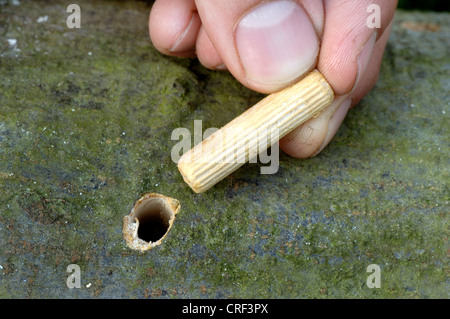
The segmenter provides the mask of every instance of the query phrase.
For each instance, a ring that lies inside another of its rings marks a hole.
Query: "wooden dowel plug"
[[[281,91],[269,95],[187,152],[181,157],[178,163],[178,168],[186,183],[197,193],[204,192],[244,164],[253,159],[291,131],[311,118],[317,116],[334,100],[334,92],[326,80],[319,71],[315,70],[299,82]]]

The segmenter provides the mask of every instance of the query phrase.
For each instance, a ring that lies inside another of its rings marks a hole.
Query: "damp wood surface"
[[[0,298],[397,298],[448,298],[447,250],[448,244],[449,80],[449,14],[398,11],[377,86],[347,117],[333,142],[318,157],[299,161],[281,153],[279,171],[273,175],[260,175],[260,164],[250,164],[230,175],[208,192],[197,195],[185,184],[170,156],[172,147],[171,133],[175,128],[186,127],[193,133],[193,120],[203,120],[203,129],[222,126],[264,97],[243,87],[227,73],[208,71],[195,61],[162,56],[149,44],[147,24],[151,1],[78,1],[82,14],[81,30],[67,30],[66,23],[68,2],[22,1],[17,7],[2,1],[0,7],[0,229]],[[182,207],[172,228],[162,244],[143,254],[127,247],[122,235],[122,221],[139,197],[150,191],[178,199]],[[69,289],[65,286],[69,264],[79,265],[81,272],[81,289]],[[371,263],[381,267],[381,289],[367,288],[368,267]],[[434,28],[409,28],[411,21],[421,25],[434,24]]]

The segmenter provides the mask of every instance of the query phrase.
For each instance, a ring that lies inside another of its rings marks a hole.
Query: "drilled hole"
[[[165,235],[168,230],[169,226],[169,221],[171,217],[169,209],[163,200],[155,198],[151,198],[142,203],[136,212],[135,216],[139,222],[138,232],[137,233],[139,238],[147,242],[155,242],[161,239]]]
[[[138,237],[143,240],[147,242],[155,242],[162,238],[167,231],[169,225],[160,218],[156,217],[152,218],[148,218],[141,220],[138,231]]]
[[[132,210],[129,215],[124,217],[124,224],[123,231],[125,240],[130,248],[145,251],[160,244],[171,228],[176,215],[180,208],[179,202],[175,199],[160,194],[152,193],[148,193],[136,202]]]

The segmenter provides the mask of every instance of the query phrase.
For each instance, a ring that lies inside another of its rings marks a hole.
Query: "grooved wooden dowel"
[[[216,132],[184,154],[178,162],[178,168],[186,183],[197,193],[204,192],[227,176],[245,163],[251,161],[273,144],[297,127],[311,118],[319,115],[333,101],[334,93],[331,87],[319,71],[315,70],[299,82],[279,92],[269,95]]]

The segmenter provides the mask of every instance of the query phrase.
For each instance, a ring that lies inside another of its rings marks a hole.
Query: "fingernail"
[[[277,1],[266,2],[254,8],[241,19],[235,30],[235,38],[237,50],[248,80],[264,84],[272,84],[280,87],[294,80],[312,68],[315,64],[319,49],[319,41],[312,23],[303,8],[297,2],[281,0]]]
[[[354,86],[353,87],[352,91],[358,86],[361,78],[364,74],[370,61],[374,48],[376,40],[377,35],[377,31],[374,31],[370,38],[362,48],[360,52],[357,57],[357,62],[358,70]]]
[[[321,146],[317,152],[316,154],[321,152],[331,141],[334,137],[346,116],[351,106],[351,98],[346,98],[337,108],[333,115],[331,117],[328,123],[328,131],[326,136]]]
[[[199,17],[197,13],[193,13],[190,21],[186,28],[183,31],[175,42],[173,46],[168,50],[173,53],[189,51],[194,49],[192,43],[195,43],[195,37],[197,36],[198,30],[200,27],[200,21]]]
[[[226,65],[222,63],[222,64],[216,66],[215,69],[220,70],[227,70],[227,69]]]

